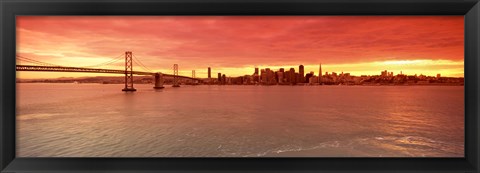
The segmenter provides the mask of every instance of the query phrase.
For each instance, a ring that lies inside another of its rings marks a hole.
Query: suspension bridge
[[[123,53],[122,55],[105,62],[93,65],[83,66],[79,67],[63,66],[55,64],[48,63],[40,61],[30,58],[22,56],[17,55],[17,60],[16,71],[26,71],[49,72],[66,72],[89,73],[100,73],[121,74],[125,74],[125,88],[122,89],[122,91],[129,92],[136,91],[133,85],[134,81],[133,79],[133,75],[142,75],[153,76],[155,79],[154,89],[164,89],[164,77],[173,77],[173,87],[179,87],[180,85],[179,79],[186,79],[194,81],[200,81],[200,79],[195,78],[195,70],[192,71],[192,77],[178,75],[178,64],[173,64],[173,74],[168,74],[160,72],[154,72],[147,67],[136,57],[135,57],[131,51],[126,51],[124,55],[125,62],[124,65],[124,69],[115,69],[97,68],[102,67],[119,66],[118,64],[123,58]],[[145,71],[133,71],[133,64],[135,64]],[[29,63],[29,65],[18,64],[18,62],[22,63]]]

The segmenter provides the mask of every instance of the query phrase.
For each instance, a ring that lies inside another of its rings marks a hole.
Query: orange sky
[[[323,72],[349,72],[354,75],[377,75],[384,69],[395,73],[436,75],[464,77],[464,16],[269,16],[150,16],[129,17],[121,16],[18,16],[17,21],[17,55],[49,63],[68,66],[86,66],[102,63],[122,55],[126,51],[130,51],[151,70],[172,74],[172,64],[179,63],[180,75],[191,76],[191,70],[196,70],[196,77],[207,77],[207,67],[211,67],[213,78],[219,72],[224,73],[228,76],[236,76],[253,73],[255,66],[262,68],[269,67],[276,70],[281,67],[288,69],[303,64],[306,72],[313,71],[318,75],[318,64],[322,63]],[[17,72],[17,78],[44,78],[94,76],[105,76],[105,74],[44,72]],[[122,69],[124,61],[119,61],[115,64],[104,68]],[[134,66],[134,70],[144,71],[138,66]],[[18,60],[16,64],[30,64]]]

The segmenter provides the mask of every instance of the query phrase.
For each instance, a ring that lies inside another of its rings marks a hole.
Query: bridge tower
[[[157,89],[162,89],[164,88],[163,84],[164,82],[163,78],[163,74],[161,73],[156,73],[155,76],[155,86],[152,88]]]
[[[125,54],[125,88],[121,91],[130,92],[136,91],[136,90],[133,86],[133,67],[132,63],[133,61],[132,56],[132,52],[130,51],[126,51]]]
[[[198,81],[194,80],[196,78],[195,71],[196,70],[192,70],[192,81],[191,79],[192,84],[195,84],[193,85],[198,84],[196,82]]]
[[[174,64],[173,71],[174,69],[174,73],[173,86],[171,87],[180,87],[180,85],[178,83],[178,78],[179,80],[178,73],[178,64]]]

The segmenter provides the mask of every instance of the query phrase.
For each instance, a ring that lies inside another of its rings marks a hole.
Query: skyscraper
[[[299,73],[300,77],[299,75],[299,81],[300,83],[304,83],[305,81],[304,66],[303,65],[299,65]]]
[[[305,83],[309,83],[311,77],[312,78],[314,76],[314,72],[313,71],[305,75]]]
[[[226,83],[226,76],[224,73],[221,78],[223,78],[221,80],[221,84],[225,85]]]
[[[267,77],[265,69],[261,69],[260,73],[260,77],[261,83],[265,83],[267,81]]]
[[[284,76],[284,81],[288,83],[290,82],[290,71],[285,71],[284,74],[283,78]]]
[[[319,66],[319,71],[318,82],[320,85],[323,81],[322,80],[322,71],[321,62]]]
[[[295,69],[294,68],[290,68],[289,75],[289,79],[290,83],[296,83],[296,78]]]
[[[254,82],[259,82],[260,77],[259,76],[259,71],[258,67],[255,67],[255,69],[253,77]]]
[[[219,74],[218,72],[218,81],[220,84],[222,80],[221,76],[222,77],[220,72]]]
[[[210,81],[211,77],[211,69],[212,68],[208,67],[208,78]]]
[[[280,71],[276,72],[276,77],[279,84],[283,84],[284,78],[284,72]]]
[[[381,72],[381,76],[383,77],[387,77],[388,74],[386,73],[388,73],[387,70],[385,70]]]
[[[266,75],[265,79],[266,78],[264,82],[267,83],[269,83],[271,79],[272,76],[270,74],[270,68],[266,68],[265,71],[265,77]]]

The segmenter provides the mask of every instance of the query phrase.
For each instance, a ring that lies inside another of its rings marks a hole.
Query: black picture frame
[[[2,173],[11,172],[214,172],[372,172],[479,172],[480,162],[479,123],[479,98],[480,18],[480,5],[479,0],[275,0],[174,0],[103,0],[0,0],[1,35],[0,82],[0,169]],[[465,15],[465,125],[465,158],[15,158],[15,93],[16,89],[15,78],[16,31],[15,19],[16,15]]]

